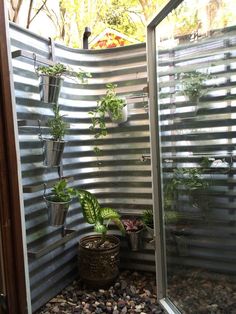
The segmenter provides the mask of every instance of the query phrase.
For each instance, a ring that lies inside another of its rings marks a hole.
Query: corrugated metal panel
[[[87,51],[71,49],[55,44],[56,61],[64,62],[76,69],[80,67],[92,73],[92,77],[87,84],[80,84],[68,79],[64,82],[59,101],[62,110],[66,121],[71,125],[66,136],[67,143],[63,157],[63,170],[65,176],[73,176],[72,186],[88,189],[97,195],[101,203],[115,207],[123,214],[140,214],[143,209],[151,206],[151,189],[150,166],[149,162],[141,162],[141,154],[149,154],[149,132],[147,107],[147,99],[139,96],[147,85],[146,60],[145,44],[104,51]],[[35,184],[46,183],[58,178],[57,170],[43,167],[42,162],[42,150],[38,135],[37,119],[44,121],[52,115],[49,105],[39,101],[38,78],[34,71],[34,61],[23,57],[13,59],[15,89],[18,119],[24,119],[28,121],[28,125],[24,127],[19,127],[19,136],[21,155],[23,186]],[[78,230],[77,237],[40,257],[29,260],[30,280],[33,311],[37,309],[52,297],[77,276],[76,256],[77,252],[77,242],[80,236],[92,231],[91,227],[84,223],[78,204],[73,202],[68,213],[67,228]],[[109,135],[101,140],[95,140],[89,129],[90,123],[88,112],[95,107],[99,97],[105,94],[107,82],[113,82],[118,84],[117,91],[119,95],[127,96],[129,117],[128,122],[120,127],[113,123],[109,123]],[[44,192],[40,190],[33,193],[24,193],[24,197],[28,250],[36,251],[46,247],[61,238],[60,229],[48,226],[46,207],[42,197]],[[36,61],[38,57],[49,58],[48,41],[18,27],[11,24],[11,35],[12,51],[20,49],[36,53]],[[153,250],[135,255],[136,268],[140,268],[145,259],[147,264],[143,269],[149,269],[149,264],[153,270],[154,260]],[[99,144],[103,152],[99,162],[93,151],[93,147]],[[134,256],[127,255],[124,260],[125,267],[133,267]],[[126,245],[125,240],[122,245],[126,252]],[[45,135],[48,130],[44,129]]]
[[[228,169],[209,169],[203,174],[210,184],[210,193],[207,198],[211,201],[209,210],[205,205],[201,210],[192,207],[186,196],[179,200],[178,209],[181,213],[181,217],[189,220],[187,235],[181,237],[182,244],[187,248],[183,256],[176,254],[176,241],[169,241],[167,257],[169,263],[192,266],[205,267],[212,270],[232,273],[236,273],[235,265],[236,257],[235,229],[236,219],[234,186],[235,182],[235,90],[235,42],[236,30],[232,29],[197,43],[190,43],[171,50],[160,51],[159,56],[160,106],[161,138],[164,184],[168,181],[174,168],[186,167],[198,167],[203,157],[212,157],[216,159],[226,160],[230,166]],[[207,80],[206,93],[198,103],[188,99],[181,90],[182,81],[176,73],[185,73],[196,70],[210,71],[212,78]]]

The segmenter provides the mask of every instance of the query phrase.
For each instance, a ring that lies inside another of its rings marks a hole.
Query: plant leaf
[[[97,223],[99,215],[100,207],[98,202],[95,196],[93,196],[90,192],[83,190],[78,190],[78,194],[83,212],[83,213],[85,219],[88,223],[93,224]]]
[[[113,218],[112,220],[116,225],[119,229],[121,231],[122,235],[125,235],[125,229],[123,224],[119,218]]]
[[[101,233],[104,234],[108,231],[107,230],[106,226],[100,223],[100,221],[97,221],[95,224],[94,228],[95,232]]]
[[[120,218],[120,216],[114,209],[110,208],[100,208],[100,215],[104,220],[107,219],[113,219]]]

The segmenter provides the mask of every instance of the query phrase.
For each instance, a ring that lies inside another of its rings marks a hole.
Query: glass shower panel
[[[160,127],[162,171],[162,184],[166,258],[167,266],[167,295],[182,313],[220,313],[225,314],[236,313],[236,167],[236,126],[236,29],[232,15],[236,10],[236,4],[229,5],[229,1],[208,1],[186,0],[167,16],[156,28],[157,71],[158,83],[158,99]]]

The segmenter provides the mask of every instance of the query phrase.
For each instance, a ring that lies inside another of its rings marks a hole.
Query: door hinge
[[[1,293],[0,296],[0,308],[4,311],[2,312],[7,313],[7,306],[6,295],[5,295]]]

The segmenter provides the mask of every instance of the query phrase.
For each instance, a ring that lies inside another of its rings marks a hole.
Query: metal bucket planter
[[[43,144],[43,164],[48,167],[57,167],[60,165],[64,149],[65,143],[67,142],[63,141],[56,141],[49,139],[44,139],[42,140]]]
[[[46,103],[57,103],[58,101],[59,96],[63,79],[60,77],[56,77],[44,75],[40,75],[39,88],[40,96],[40,100]]]
[[[49,223],[50,225],[55,227],[64,225],[67,214],[71,200],[67,202],[56,202],[52,200],[50,195],[45,197],[44,198],[44,199],[47,205],[48,211],[48,215]]]
[[[112,284],[117,277],[119,273],[119,259],[120,245],[120,241],[117,237],[109,235],[106,236],[106,239],[115,245],[111,248],[88,248],[88,243],[92,241],[99,241],[101,238],[101,236],[93,235],[91,236],[87,236],[82,238],[79,243],[79,250],[78,259],[79,273],[81,278],[85,284],[91,287],[96,288],[103,288],[108,286]]]
[[[122,123],[126,122],[128,119],[128,109],[126,104],[122,109],[122,116],[121,118],[116,120],[112,118],[112,116],[109,112],[109,116],[112,121],[119,124]]]
[[[129,246],[132,252],[133,251],[139,251],[142,246],[142,235],[143,229],[140,230],[135,232],[128,232],[126,233],[126,237],[128,241]]]

